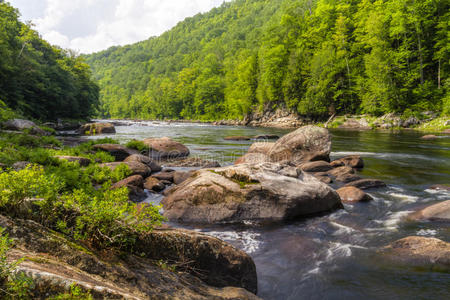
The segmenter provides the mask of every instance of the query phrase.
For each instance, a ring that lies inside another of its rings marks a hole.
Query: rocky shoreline
[[[227,224],[251,221],[261,225],[322,215],[344,208],[343,203],[369,202],[373,200],[365,191],[369,189],[383,189],[387,185],[380,180],[360,177],[357,172],[365,166],[363,158],[355,155],[330,161],[331,135],[327,129],[310,125],[300,128],[272,142],[254,143],[245,154],[231,166],[221,167],[215,162],[205,161],[191,157],[188,147],[169,138],[149,138],[139,141],[149,149],[143,152],[117,144],[98,144],[93,146],[93,151],[109,153],[116,161],[99,165],[113,170],[123,165],[127,165],[131,173],[128,177],[114,184],[111,189],[127,187],[130,201],[138,203],[144,199],[148,192],[162,195],[163,215],[170,221],[182,224]],[[42,294],[48,293],[47,289],[62,290],[75,281],[97,298],[166,299],[170,298],[191,299],[257,299],[257,279],[255,263],[249,255],[218,239],[192,231],[162,227],[144,235],[136,243],[134,251],[125,257],[114,255],[108,259],[47,229],[33,221],[10,217],[2,214],[0,218],[0,226],[6,228],[8,234],[18,242],[8,258],[14,260],[24,256],[32,258],[22,263],[19,270],[33,277]],[[450,243],[432,238],[409,236],[380,248],[377,252],[380,258],[395,264],[434,269],[446,272],[450,270]],[[449,222],[450,208],[447,201],[423,209],[406,217],[404,222]],[[91,123],[78,129],[79,134],[94,133],[98,134],[115,132],[113,123]],[[88,165],[94,162],[80,156],[58,156],[60,160],[76,161],[81,165]],[[169,166],[187,166],[197,168],[191,171],[175,171]],[[175,271],[169,266],[177,266]]]

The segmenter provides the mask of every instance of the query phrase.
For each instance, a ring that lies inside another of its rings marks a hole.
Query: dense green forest
[[[0,0],[0,112],[3,114],[10,109],[19,114],[24,116],[42,120],[50,120],[58,118],[87,118],[95,112],[98,105],[99,91],[97,84],[92,81],[90,67],[84,61],[83,57],[77,57],[74,53],[52,46],[40,37],[30,24],[25,24],[19,21],[19,12],[7,2]]]
[[[448,0],[253,0],[234,0],[210,11],[187,19],[159,37],[123,47],[115,47],[86,57],[101,87],[101,110],[105,117],[122,118],[179,118],[209,120],[226,118],[235,119],[255,110],[270,110],[281,105],[302,115],[323,119],[333,113],[366,113],[377,115],[389,112],[408,113],[428,110],[450,112],[449,52],[450,48],[450,5]]]

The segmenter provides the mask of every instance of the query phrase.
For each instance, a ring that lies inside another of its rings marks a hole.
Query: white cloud
[[[132,43],[158,35],[169,29],[187,17],[192,16],[200,12],[205,12],[222,4],[225,0],[10,0],[12,5],[19,8],[23,15],[23,20],[31,20],[43,37],[51,43],[65,48],[69,48],[84,53],[89,53],[102,50],[114,45],[122,45]]]

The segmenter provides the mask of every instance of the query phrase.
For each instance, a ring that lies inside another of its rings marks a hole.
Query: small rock
[[[165,188],[165,184],[161,182],[161,181],[154,177],[151,177],[147,178],[144,184],[144,188],[150,191],[160,192],[164,190]]]
[[[182,144],[171,139],[167,137],[161,138],[148,138],[143,141],[150,149],[150,157],[154,159],[167,159],[180,158],[189,156],[190,152],[188,148]]]
[[[129,199],[135,202],[138,202],[143,200],[146,196],[146,195],[143,189],[143,177],[140,175],[135,175],[130,177],[129,177],[122,180],[114,184],[111,188],[112,189],[116,189],[124,187],[127,187],[129,191]]]
[[[324,161],[313,161],[315,162],[310,162],[302,164],[301,167],[302,171],[307,172],[326,172],[334,168],[328,162]]]
[[[380,180],[374,179],[359,179],[361,180],[354,181],[347,184],[346,185],[346,186],[350,186],[357,187],[357,188],[365,190],[365,189],[376,188],[386,187],[386,184]]]
[[[337,192],[341,198],[342,201],[351,203],[358,202],[365,202],[373,200],[373,198],[360,189],[352,186],[348,186],[350,187],[344,187],[337,190]]]
[[[337,177],[355,173],[355,171],[353,168],[346,166],[341,166],[343,167],[338,167],[330,170],[329,169],[328,174],[337,178]]]
[[[450,269],[450,243],[434,238],[421,237],[415,236],[411,236],[396,241],[385,247],[381,251],[385,258],[389,259],[391,263],[404,265],[415,268],[419,267],[424,268],[428,271],[433,271],[431,270],[448,272]]]
[[[337,168],[340,167],[345,166],[345,163],[343,161],[339,160],[334,160],[336,161],[332,161],[330,164],[333,168]]]
[[[363,168],[364,166],[364,162],[360,156],[358,155],[350,155],[352,156],[347,156],[337,160],[333,161],[334,164],[337,168],[338,164],[340,166],[341,164],[353,168]]]
[[[132,154],[125,159],[124,162],[139,162],[149,166],[152,172],[160,172],[162,169],[162,167],[149,157],[141,154]]]
[[[417,220],[444,221],[450,221],[450,200],[447,200],[427,207],[412,214],[407,217],[409,218],[407,219],[416,221]]]
[[[450,185],[438,184],[436,185],[434,185],[430,187],[430,189],[437,190],[450,191]]]
[[[273,135],[267,134],[269,135],[258,135],[253,138],[256,139],[262,139],[266,140],[273,139],[277,139],[281,138],[277,135]]]
[[[15,169],[13,170],[18,171],[26,169],[27,167],[32,165],[32,163],[27,161],[21,161],[17,162],[12,165],[12,169]]]
[[[436,139],[437,139],[437,136],[435,135],[424,135],[426,136],[422,136],[421,139],[429,140]]]
[[[128,157],[133,154],[137,154],[138,151],[134,150],[135,149],[130,149],[122,145],[116,144],[98,144],[93,146],[93,149],[99,151],[99,150],[107,152],[116,158],[115,159],[115,160],[120,162],[125,160]]]
[[[162,171],[164,172],[162,172],[152,175],[152,177],[157,179],[160,180],[166,180],[172,182],[174,181],[174,172]]]
[[[110,123],[89,123],[81,126],[78,130],[79,134],[84,135],[107,134],[112,134],[116,133],[116,131],[114,125]]]
[[[336,181],[343,183],[348,183],[360,180],[362,179],[361,177],[354,174],[342,174],[335,177]]]
[[[71,162],[78,162],[81,167],[85,167],[89,165],[91,162],[91,160],[87,158],[74,156],[55,156],[57,159],[64,160]]]
[[[224,138],[224,140],[235,141],[246,141],[251,140],[251,137],[245,136],[228,136]]]

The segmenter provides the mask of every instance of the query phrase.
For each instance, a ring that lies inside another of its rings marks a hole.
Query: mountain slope
[[[448,1],[442,0],[380,0],[376,1],[364,0],[339,1],[335,0],[235,0],[207,13],[188,18],[163,35],[132,45],[112,48],[86,57],[101,87],[102,114],[107,117],[122,118],[177,118],[211,120],[240,118],[252,111],[282,106],[303,115],[315,118],[324,118],[333,113],[350,113],[361,112],[376,114],[389,112],[412,113],[425,110],[437,110],[450,111],[450,97],[448,92],[449,48],[448,26],[450,17]]]

